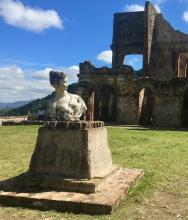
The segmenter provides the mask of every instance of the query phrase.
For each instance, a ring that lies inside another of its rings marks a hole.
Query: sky
[[[105,66],[111,66],[112,54],[110,47],[112,43],[113,14],[117,12],[136,11],[140,11],[144,9],[145,0],[49,0],[0,0],[0,102],[10,102],[31,100],[44,97],[52,92],[53,90],[49,83],[48,75],[50,70],[61,70],[67,73],[70,84],[78,80],[77,75],[79,72],[79,63],[89,59],[96,67]],[[165,19],[170,22],[174,28],[188,34],[188,0],[151,0],[157,10],[162,13]],[[131,65],[136,69],[140,69],[142,56],[131,56],[126,60],[126,64]]]

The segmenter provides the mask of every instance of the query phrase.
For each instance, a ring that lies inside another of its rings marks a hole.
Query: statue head
[[[68,79],[67,75],[63,72],[55,71],[50,71],[49,76],[50,80],[50,84],[56,89],[61,89],[59,88],[66,90],[68,85]]]

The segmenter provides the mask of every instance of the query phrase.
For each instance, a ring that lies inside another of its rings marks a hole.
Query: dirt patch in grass
[[[188,211],[188,196],[187,198],[179,195],[174,192],[169,191],[166,189],[158,189],[153,195],[142,201],[135,202],[134,206],[132,207],[134,211],[133,210],[132,217],[129,219],[137,219],[160,220],[167,219],[171,220],[176,219],[188,219],[187,217]],[[129,216],[130,218],[130,213]]]
[[[119,219],[126,219],[161,220],[188,219],[188,179],[182,176],[182,177],[170,181],[158,187],[151,193],[151,192],[146,195],[143,195],[140,197],[134,195],[134,188],[132,191],[128,199],[127,204],[123,205],[127,207],[127,211],[124,216],[121,212],[122,218]]]

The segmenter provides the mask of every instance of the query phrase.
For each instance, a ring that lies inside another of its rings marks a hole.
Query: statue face
[[[62,93],[62,95],[67,88],[68,86],[68,78],[66,77],[64,78],[63,78],[58,82],[60,83],[55,84],[54,87],[59,94]]]
[[[67,89],[68,85],[68,77],[63,78],[65,79],[60,80],[60,82],[59,86],[63,87],[65,90]]]

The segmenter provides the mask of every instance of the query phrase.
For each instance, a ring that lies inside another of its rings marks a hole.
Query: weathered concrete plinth
[[[64,211],[80,213],[97,214],[109,214],[128,193],[129,188],[143,175],[143,171],[135,169],[124,169],[118,166],[112,166],[112,162],[111,153],[108,146],[107,136],[107,132],[103,122],[58,122],[53,121],[46,122],[44,126],[39,129],[36,146],[30,164],[28,172],[14,178],[0,182],[0,204],[14,206],[30,207],[44,210],[53,209],[60,211]]]
[[[124,199],[128,195],[128,191],[133,184],[135,184],[143,174],[143,170],[131,169],[120,169],[113,178],[111,178],[103,184],[98,192],[88,194],[84,193],[72,192],[60,191],[48,189],[44,190],[43,188],[37,187],[34,188],[23,185],[19,187],[17,183],[22,181],[23,176],[19,176],[15,178],[8,180],[0,182],[0,204],[7,206],[18,206],[25,207],[42,210],[54,210],[64,212],[83,213],[95,215],[100,214],[109,214],[118,206],[120,201]]]
[[[45,126],[44,126],[39,129],[36,146],[31,161],[29,169],[29,173],[36,175],[46,175],[59,176],[77,179],[90,179],[96,177],[103,177],[107,175],[111,172],[112,166],[112,162],[111,153],[109,149],[107,138],[107,131],[105,127],[103,122],[74,122],[52,121],[50,122],[46,122]]]

